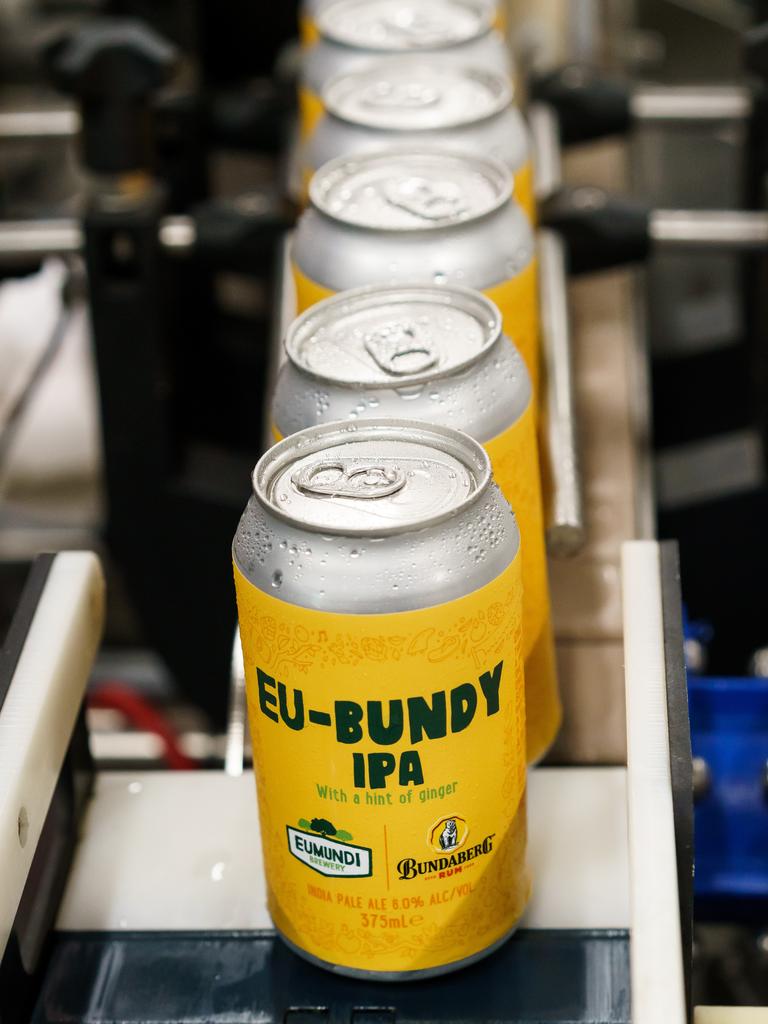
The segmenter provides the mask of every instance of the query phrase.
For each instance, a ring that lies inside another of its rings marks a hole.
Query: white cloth
[[[101,457],[97,389],[87,310],[83,302],[74,309],[59,349],[38,385],[15,430],[7,464],[3,468],[3,490],[9,490],[74,480],[94,479],[100,471]],[[4,429],[7,418],[50,340],[62,309],[62,288],[68,271],[60,260],[50,259],[45,262],[39,272],[23,279],[3,282],[0,286],[0,430]]]

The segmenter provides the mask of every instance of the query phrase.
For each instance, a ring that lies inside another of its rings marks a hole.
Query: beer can
[[[358,70],[374,60],[387,56],[421,54],[437,62],[468,64],[484,67],[512,77],[512,61],[503,37],[493,28],[493,19],[486,3],[476,0],[337,0],[318,14],[319,40],[303,54],[299,100],[301,137],[308,138],[323,112],[322,98],[323,90],[330,80],[338,75]]]
[[[538,295],[534,237],[529,220],[513,196],[513,181],[507,166],[491,158],[452,153],[433,153],[411,149],[338,158],[324,165],[311,179],[309,193],[310,204],[299,219],[291,253],[299,313],[338,291],[378,284],[453,283],[482,290],[501,309],[505,330],[523,356],[538,396],[539,362]]]
[[[477,67],[437,64],[405,57],[379,61],[363,70],[332,79],[323,93],[324,114],[304,149],[304,181],[306,190],[313,172],[332,159],[395,148],[435,149],[486,155],[501,160],[513,173],[515,198],[533,221],[534,205],[530,145],[524,118],[513,102],[513,89],[508,76]]]
[[[351,976],[398,981],[446,973],[486,956],[512,933],[530,893],[525,863],[525,744],[519,536],[513,513],[492,480],[489,459],[480,445],[460,432],[411,421],[374,420],[318,426],[289,437],[269,451],[254,469],[253,493],[233,541],[234,566],[270,914],[279,933],[294,950],[317,965]]]
[[[316,43],[319,37],[317,22],[320,13],[337,0],[302,0],[299,11],[299,27],[302,46],[306,48]],[[494,26],[501,34],[506,32],[508,21],[505,0],[481,0],[484,4],[488,6],[492,12]]]
[[[276,439],[321,423],[336,421],[360,422],[375,417],[403,417],[460,429],[484,445],[491,461],[494,479],[514,510],[522,537],[523,621],[525,672],[527,757],[530,764],[540,760],[555,739],[562,715],[558,689],[551,618],[535,414],[529,375],[519,354],[503,335],[499,310],[481,294],[451,285],[367,289],[342,293],[315,306],[291,325],[286,340],[287,361],[283,364],[273,397],[272,422]]]

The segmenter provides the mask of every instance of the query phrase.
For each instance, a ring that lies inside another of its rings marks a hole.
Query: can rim
[[[483,219],[501,208],[514,197],[514,179],[511,171],[501,160],[488,156],[479,156],[459,150],[435,151],[427,148],[410,146],[376,150],[365,154],[336,157],[322,165],[311,178],[308,191],[310,204],[317,211],[331,220],[362,230],[400,234],[429,233],[440,230],[447,230]],[[465,217],[422,224],[389,226],[385,225],[368,225],[348,218],[330,209],[326,201],[327,190],[339,179],[348,176],[343,172],[373,164],[379,161],[391,161],[399,158],[415,160],[433,159],[444,165],[448,160],[484,172],[495,189],[496,195],[492,201]]]
[[[403,51],[386,46],[379,45],[367,40],[362,44],[353,40],[349,35],[335,31],[331,22],[335,12],[345,8],[353,9],[360,6],[359,0],[337,0],[320,11],[315,20],[319,36],[332,42],[349,48],[384,53],[405,53],[418,51]],[[474,0],[445,0],[446,4],[470,9],[478,15],[477,30],[470,35],[457,39],[437,43],[419,48],[418,52],[427,53],[455,48],[481,38],[493,30],[494,21],[490,6]]]
[[[496,90],[495,100],[487,110],[478,116],[465,115],[446,120],[443,124],[427,127],[399,127],[395,125],[379,125],[345,114],[340,105],[343,100],[339,93],[345,86],[349,89],[360,86],[376,73],[382,74],[390,67],[397,70],[413,67],[416,72],[431,66],[422,59],[416,59],[412,55],[381,60],[360,70],[340,74],[329,80],[322,90],[322,102],[328,114],[338,120],[350,125],[385,132],[412,132],[416,134],[426,134],[483,122],[496,116],[512,105],[514,98],[514,87],[506,76],[499,72],[468,64],[457,67],[440,67],[436,69],[459,78],[468,78],[488,84]]]
[[[360,424],[338,421],[311,427],[286,437],[271,448],[259,459],[252,473],[253,495],[266,511],[287,524],[318,535],[391,537],[431,528],[456,517],[476,504],[491,487],[492,473],[489,456],[481,444],[461,431],[416,420],[382,418],[367,420]],[[401,440],[411,442],[426,434],[435,443],[435,448],[463,462],[476,479],[476,487],[468,496],[448,511],[389,527],[374,526],[349,529],[308,523],[287,513],[270,498],[269,489],[276,476],[295,461],[292,457],[299,443],[304,442],[301,457],[325,450],[329,440],[335,436],[342,442],[346,440]]]
[[[503,330],[501,314],[496,304],[479,291],[456,285],[417,285],[400,286],[367,286],[337,293],[312,306],[291,323],[285,339],[284,347],[288,360],[303,375],[320,382],[331,383],[348,389],[387,390],[444,379],[459,373],[477,363],[490,352],[501,339]],[[308,368],[301,362],[298,349],[309,331],[309,326],[319,319],[322,326],[332,320],[335,307],[354,305],[354,312],[378,306],[379,299],[383,307],[395,301],[411,301],[457,309],[475,315],[488,328],[486,341],[479,350],[449,368],[425,371],[382,381],[339,380],[330,374]],[[462,304],[451,302],[452,296],[460,300]]]

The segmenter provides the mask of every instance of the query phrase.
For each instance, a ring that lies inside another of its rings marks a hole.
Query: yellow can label
[[[558,687],[550,604],[543,508],[536,430],[536,416],[530,404],[526,411],[513,426],[484,445],[491,461],[494,478],[515,512],[522,539],[521,550],[523,586],[523,626],[525,669],[526,718],[526,742],[528,763],[535,763],[544,755],[555,739],[561,722],[562,710]]]
[[[517,170],[514,176],[514,197],[527,215],[532,225],[537,224],[537,217],[532,164],[529,159],[524,165]]]
[[[409,972],[438,968],[478,954],[508,934],[522,913],[530,890],[525,864],[525,722],[522,664],[520,557],[492,582],[461,599],[428,609],[384,615],[342,615],[298,608],[257,589],[234,568],[270,912],[277,928],[298,948],[322,961],[352,969],[376,972]]]
[[[317,283],[303,273],[296,264],[292,262],[292,268],[296,291],[297,314],[301,314],[316,304],[332,296],[335,292]]]
[[[308,140],[324,113],[324,108],[321,98],[308,88],[301,86],[298,91],[299,109],[299,134],[302,141]]]
[[[303,48],[308,48],[316,43],[319,38],[319,33],[316,25],[312,17],[305,13],[299,14],[299,32],[301,44]]]
[[[512,279],[484,290],[484,294],[499,306],[505,330],[525,361],[530,373],[535,396],[539,397],[539,370],[540,358],[538,302],[537,264],[534,259],[519,275]],[[307,277],[294,263],[293,270],[297,300],[297,313],[301,313],[336,293]]]
[[[484,294],[498,306],[502,316],[505,332],[513,342],[525,361],[530,374],[535,396],[539,397],[540,367],[540,342],[539,319],[537,262],[534,258],[521,273],[511,279],[484,290]]]

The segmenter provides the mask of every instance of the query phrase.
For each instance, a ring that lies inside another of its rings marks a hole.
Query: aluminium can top
[[[481,359],[501,337],[501,317],[496,305],[480,293],[454,286],[425,286],[375,287],[340,293],[311,308],[291,325],[286,340],[286,350],[289,360],[302,372],[325,381],[351,388],[400,388],[430,381],[462,371]]]
[[[411,58],[393,58],[380,61],[364,70],[339,76],[330,82],[323,93],[323,103],[332,116],[356,126],[385,131],[431,131],[459,127],[488,119],[509,107],[513,97],[512,87],[507,77],[499,73],[475,67],[437,64]]]
[[[302,13],[316,19],[319,13],[339,2],[339,0],[301,0],[300,7]],[[482,7],[490,10],[494,19],[497,17],[498,12],[507,0],[476,0]],[[362,0],[354,0],[359,4]]]
[[[310,428],[286,438],[267,452],[258,463],[253,474],[254,493],[258,501],[274,515],[298,528],[321,534],[384,537],[434,527],[469,508],[491,485],[491,470],[488,456],[479,444],[461,432],[413,421],[374,420],[359,424],[336,423]]]
[[[373,230],[405,232],[440,229],[482,218],[502,207],[512,196],[513,180],[509,169],[498,160],[465,154],[398,149],[335,159],[322,166],[311,179],[309,192],[312,205],[326,216],[348,225]]]
[[[318,30],[322,36],[334,42],[356,49],[401,52],[440,50],[466,43],[485,35],[492,27],[493,13],[486,4],[472,0],[339,0],[319,12],[317,19]]]

